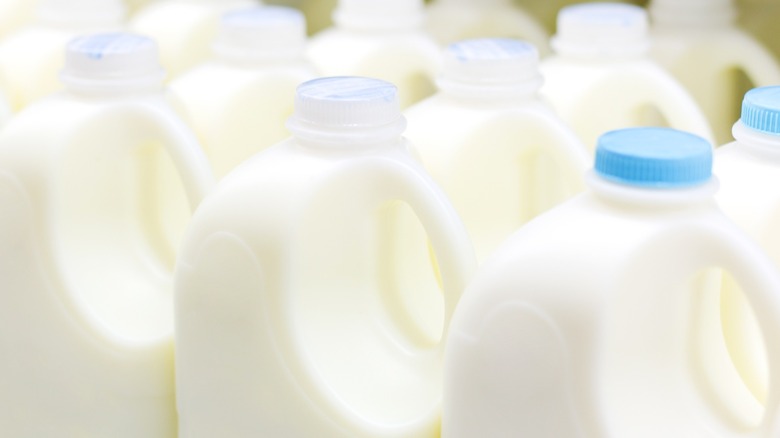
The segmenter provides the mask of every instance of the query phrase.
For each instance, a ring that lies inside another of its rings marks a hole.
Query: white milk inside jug
[[[135,31],[153,38],[159,43],[162,62],[170,79],[174,78],[207,59],[211,52],[210,47],[217,33],[219,19],[224,12],[234,9],[259,5],[260,0],[160,0],[150,4],[138,12],[131,20],[130,27]]]
[[[424,30],[424,6],[422,0],[340,0],[334,14],[335,26],[316,35],[310,41],[307,54],[319,72],[327,76],[352,75],[375,77],[388,81],[399,87],[402,109],[434,93],[435,89],[434,81],[439,69],[441,53],[437,44]]]
[[[12,437],[67,437],[81,436],[169,438],[176,435],[176,421],[173,360],[173,293],[172,274],[177,242],[170,241],[167,227],[176,222],[180,233],[185,224],[177,223],[182,210],[194,209],[213,183],[208,161],[190,130],[166,104],[162,92],[163,74],[153,40],[129,34],[101,34],[77,38],[69,44],[62,79],[66,90],[31,105],[11,121],[0,136],[0,330],[0,387],[0,435]]]
[[[0,38],[3,38],[9,34],[26,25],[33,19],[37,0],[5,0],[0,3]]]
[[[442,304],[427,317],[447,321],[476,263],[465,229],[445,196],[410,153],[401,135],[404,128],[395,86],[374,78],[322,78],[302,84],[297,93],[295,111],[289,125],[293,138],[264,151],[230,173],[201,205],[186,236],[176,275],[176,350],[177,390],[181,434],[188,437],[337,436],[438,437],[440,423],[442,343],[425,337],[401,304],[393,281],[394,257],[386,251],[394,238],[384,207],[395,202],[407,203],[425,227],[441,275],[442,289],[436,291]],[[446,332],[446,321],[438,329]]]
[[[32,23],[9,36],[0,45],[0,77],[13,109],[18,111],[33,101],[62,88],[57,75],[63,63],[65,48],[68,42],[79,34],[98,31],[117,30],[122,26],[125,9],[121,0],[39,0],[36,18]]]
[[[291,8],[267,6],[236,10],[225,14],[221,21],[221,29],[213,48],[213,58],[169,84],[174,96],[181,103],[185,114],[199,135],[217,176],[222,177],[240,163],[255,153],[288,137],[289,133],[284,124],[292,113],[296,86],[316,76],[313,69],[304,58],[303,53],[306,37],[306,25],[302,14]]]
[[[429,31],[440,43],[447,44],[470,38],[501,37],[523,39],[533,44],[545,55],[548,51],[549,36],[547,30],[530,15],[511,0],[435,0],[427,9],[427,27]]]
[[[712,199],[718,183],[711,178],[712,146],[703,138],[667,128],[634,128],[604,134],[598,147],[595,172],[589,179],[590,191],[540,216],[513,235],[478,272],[458,304],[446,343],[442,434],[443,438],[486,436],[570,437],[597,436],[649,438],[748,437],[776,437],[780,431],[780,382],[773,377],[764,409],[743,384],[726,349],[720,319],[719,294],[709,293],[713,267],[725,268],[744,286],[766,339],[772,377],[780,373],[780,294],[780,277],[769,258],[717,209]]]
[[[415,147],[427,169],[448,194],[468,229],[480,261],[484,260],[495,248],[522,224],[581,190],[583,186],[583,176],[591,161],[587,152],[577,137],[537,95],[543,81],[538,69],[539,55],[532,45],[518,40],[504,39],[477,39],[451,44],[445,53],[442,75],[438,82],[440,92],[410,108],[405,113],[409,124],[405,135]]]
[[[755,89],[745,95],[741,120],[734,127],[733,133],[737,141],[722,147],[717,151],[714,171],[722,181],[722,188],[716,198],[723,211],[762,245],[766,251],[780,267],[780,231],[776,225],[780,217],[780,192],[776,188],[780,182],[780,118],[780,87],[774,86]],[[729,347],[746,383],[760,401],[766,401],[768,381],[767,361],[760,330],[744,297],[730,278],[724,277],[724,331],[730,336]]]
[[[551,40],[555,55],[542,62],[542,72],[546,82],[542,91],[560,115],[575,131],[588,148],[594,148],[599,135],[613,129],[642,126],[667,126],[692,132],[711,140],[712,135],[707,119],[692,97],[676,79],[650,59],[648,53],[650,45],[647,14],[641,7],[615,3],[592,3],[565,7],[558,15],[558,34]]]
[[[694,97],[706,115],[715,133],[717,144],[724,144],[732,141],[731,128],[739,118],[739,104],[745,92],[754,86],[766,86],[780,83],[780,64],[768,50],[746,32],[736,26],[736,7],[733,0],[652,0],[649,9],[653,22],[653,37],[652,56],[676,77]]]

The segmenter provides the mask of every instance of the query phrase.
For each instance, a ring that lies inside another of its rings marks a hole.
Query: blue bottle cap
[[[700,185],[709,181],[712,174],[713,151],[710,142],[700,137],[689,133],[667,128],[632,128],[608,132],[599,138],[596,154],[595,170],[600,177],[619,184],[649,188],[682,188]]]
[[[780,86],[770,86],[766,87],[756,88],[747,92],[743,100],[741,120],[743,124],[749,128],[765,133],[773,135],[780,135]]]

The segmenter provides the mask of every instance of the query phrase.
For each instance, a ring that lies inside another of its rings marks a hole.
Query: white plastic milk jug
[[[493,37],[499,37],[523,39],[533,44],[546,55],[548,48],[549,35],[546,29],[533,17],[512,0],[436,0],[427,7],[427,26],[429,31],[440,43],[447,44],[466,39]]]
[[[435,92],[434,80],[439,70],[441,53],[437,44],[424,30],[424,6],[422,0],[340,0],[333,16],[335,26],[319,33],[311,39],[307,53],[319,72],[326,76],[353,75],[375,77],[388,81],[399,87],[401,106],[405,108]]]
[[[542,72],[546,82],[542,91],[560,115],[575,131],[583,142],[592,150],[601,134],[610,130],[638,126],[669,126],[698,134],[710,140],[712,135],[707,119],[692,97],[676,79],[649,58],[648,18],[644,9],[632,5],[613,3],[590,3],[566,7],[558,14],[558,33],[551,42],[555,55],[542,62]]]
[[[242,9],[227,13],[222,19],[219,34],[214,45],[212,59],[190,71],[171,83],[170,88],[199,135],[217,176],[221,177],[255,153],[288,137],[289,133],[285,126],[286,119],[292,114],[295,90],[298,85],[317,76],[303,55],[306,38],[306,25],[302,14],[293,8],[267,6]]]
[[[432,176],[445,189],[468,229],[476,248],[479,260],[483,260],[518,227],[537,215],[582,190],[584,173],[592,161],[578,138],[537,95],[543,81],[538,68],[539,58],[536,49],[528,43],[509,39],[477,39],[451,44],[445,52],[443,71],[438,83],[440,92],[406,110],[408,125],[406,136],[415,147]]]
[[[9,98],[13,110],[18,111],[30,103],[61,88],[58,74],[63,64],[65,48],[69,41],[78,35],[91,32],[120,30],[124,18],[125,8],[122,0],[39,0],[36,19],[29,25],[9,36],[0,45],[0,79]]]
[[[213,183],[209,164],[194,135],[165,102],[162,93],[162,74],[154,42],[131,34],[101,34],[79,38],[69,44],[62,79],[66,90],[33,104],[12,120],[0,137],[0,333],[0,435],[6,437],[176,437],[173,353],[173,266],[177,248],[171,231],[182,232],[189,209],[194,209]]]
[[[445,196],[408,151],[396,88],[387,82],[369,78],[343,77],[312,80],[299,87],[293,116],[288,124],[294,137],[259,154],[229,174],[202,204],[188,229],[176,275],[176,350],[177,392],[181,435],[188,437],[344,437],[437,437],[440,425],[442,346],[440,339],[428,339],[417,325],[394,281],[393,224],[388,208],[399,202],[409,205],[425,227],[441,278],[440,307],[426,317],[446,321],[438,327],[441,335],[476,262],[464,228]]]
[[[708,118],[716,136],[717,144],[724,144],[731,141],[731,127],[739,118],[739,104],[745,92],[754,86],[764,86],[780,84],[780,64],[769,51],[751,36],[736,25],[737,12],[733,0],[652,0],[649,9],[653,23],[652,40],[652,56],[679,80],[694,97]]]
[[[711,267],[725,268],[745,287],[763,333],[767,335],[771,376],[780,374],[780,294],[780,276],[769,258],[718,210],[712,198],[718,183],[711,177],[712,145],[698,136],[665,128],[635,128],[607,133],[599,141],[594,174],[589,179],[590,191],[535,219],[512,236],[478,272],[456,308],[446,346],[442,437],[662,437],[676,438],[777,437],[780,432],[780,380],[772,379],[765,410],[754,398],[735,371],[724,342],[720,321],[719,295],[709,293]]]
[[[260,0],[157,0],[141,10],[131,19],[130,26],[134,31],[154,38],[159,44],[162,62],[171,80],[207,59],[211,52],[210,47],[217,33],[219,20],[222,14],[230,10],[258,5]]]
[[[714,170],[722,182],[722,188],[716,198],[724,212],[755,239],[780,267],[780,230],[777,225],[780,218],[780,193],[775,189],[780,183],[780,94],[780,87],[772,86],[752,90],[745,95],[742,110],[742,119],[734,126],[733,135],[738,140],[717,150]],[[768,374],[766,354],[761,335],[749,305],[731,278],[723,277],[724,328],[729,337],[729,346],[733,357],[747,384],[759,400],[765,401],[767,397]]]
[[[33,19],[36,5],[39,0],[0,0],[0,38],[3,38],[13,32],[25,26]]]

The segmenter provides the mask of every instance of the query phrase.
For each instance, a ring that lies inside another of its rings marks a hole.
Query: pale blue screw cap
[[[713,151],[711,144],[706,140],[696,135],[668,128],[630,128],[608,132],[600,137],[596,151],[595,170],[599,176],[609,181],[625,185],[649,188],[685,188],[703,184],[711,180],[712,172]]]
[[[741,120],[743,124],[748,128],[772,135],[780,135],[780,86],[771,86],[767,87],[756,88],[746,93],[743,102]]]

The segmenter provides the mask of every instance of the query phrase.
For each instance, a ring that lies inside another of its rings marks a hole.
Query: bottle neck
[[[164,89],[164,85],[163,81],[165,74],[161,72],[157,74],[144,77],[121,80],[95,80],[69,76],[65,74],[61,75],[61,81],[66,91],[72,94],[84,97],[108,99],[146,94],[158,94],[162,93]]]
[[[266,50],[250,50],[243,48],[232,47],[215,44],[212,48],[212,52],[216,59],[225,63],[239,67],[250,68],[260,68],[268,66],[274,66],[297,65],[305,63],[305,58],[302,49],[297,47],[285,48],[274,48]]]
[[[744,125],[742,121],[738,121],[734,126],[732,130],[732,134],[739,145],[746,151],[761,158],[776,161],[780,161],[780,135],[773,135],[768,133],[764,133],[750,128]]]
[[[501,104],[525,102],[533,100],[538,97],[538,92],[544,82],[540,75],[537,79],[530,81],[516,84],[488,85],[484,84],[450,80],[445,77],[441,78],[437,81],[437,87],[443,95],[453,99],[490,104]]]
[[[342,127],[329,127],[310,123],[291,117],[287,123],[287,127],[298,144],[318,150],[335,151],[362,150],[385,147],[399,142],[406,127],[406,118],[400,117],[396,122],[383,126],[359,127],[354,126]]]
[[[586,180],[589,187],[600,199],[610,204],[651,209],[683,209],[695,205],[711,202],[719,187],[719,183],[715,177],[705,184],[689,188],[671,188],[667,189],[634,187],[612,182],[591,171],[587,176]]]
[[[629,44],[587,45],[565,40],[558,38],[554,38],[551,42],[552,47],[556,54],[563,58],[576,61],[589,62],[620,62],[633,61],[647,57],[650,50],[651,44],[649,38],[645,41]]]

